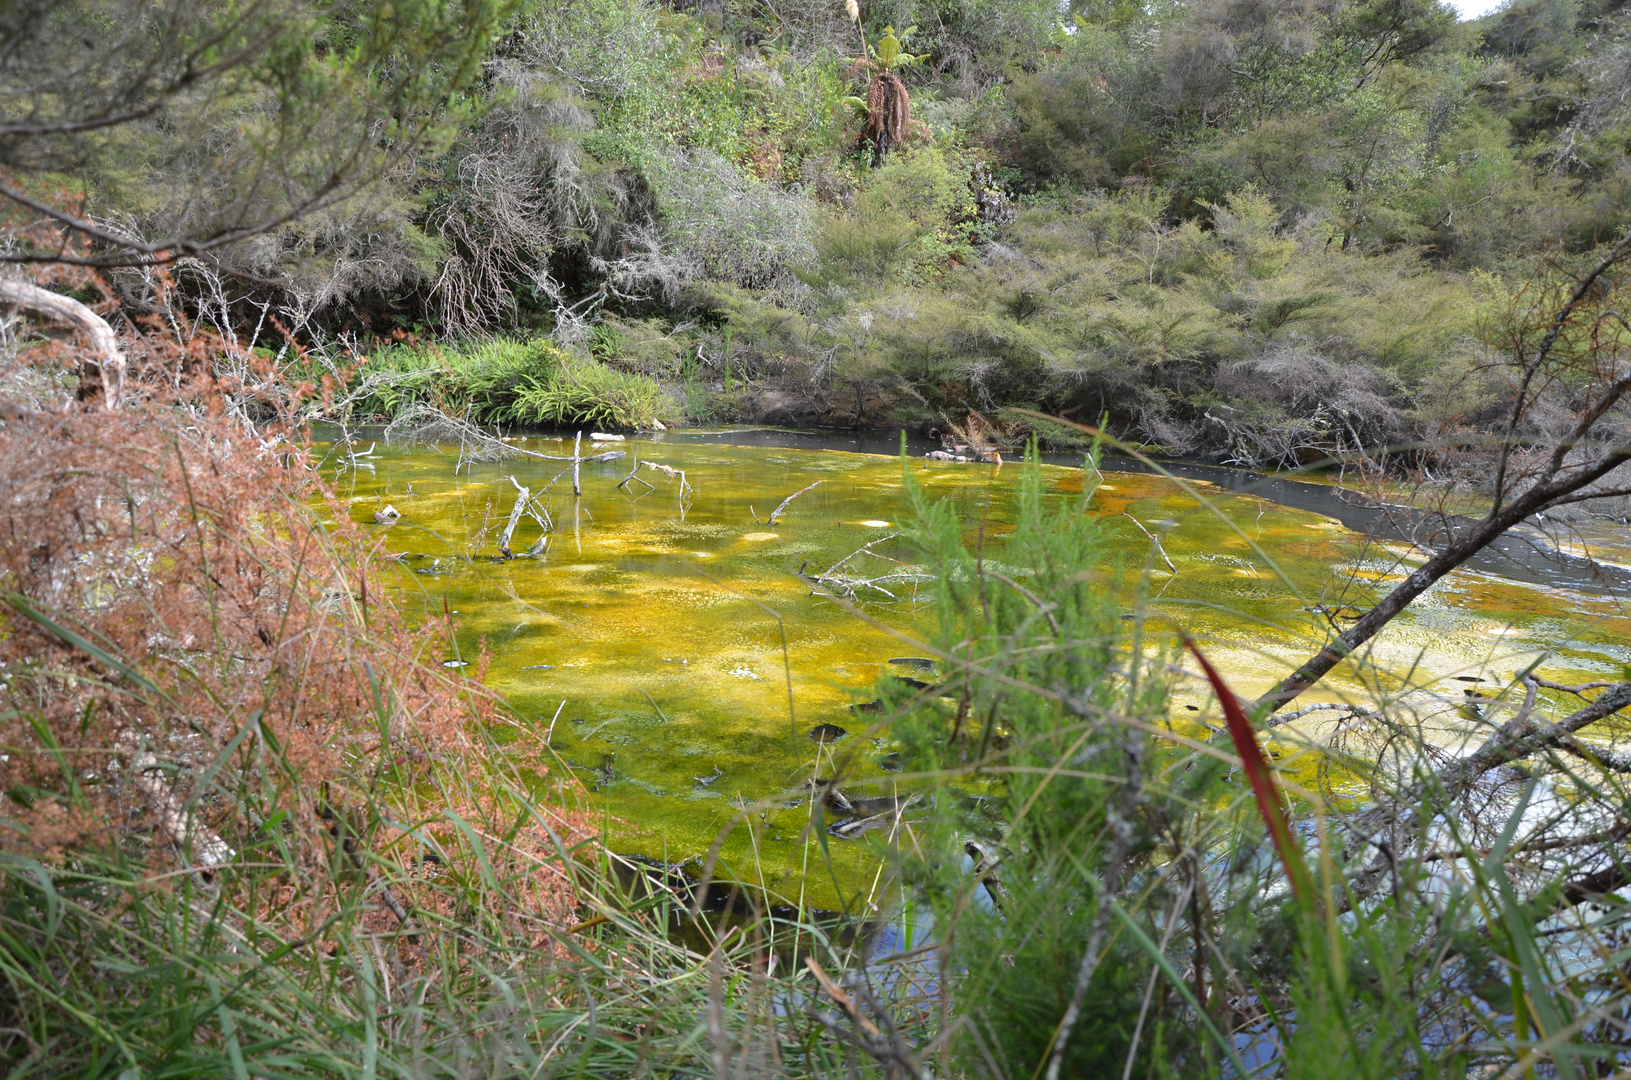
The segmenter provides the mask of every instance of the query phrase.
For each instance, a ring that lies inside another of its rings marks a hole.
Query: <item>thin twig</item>
[[[694,488],[687,483],[685,471],[650,461],[643,463],[646,468],[663,473],[671,478],[677,478],[680,482],[680,494],[682,498],[689,492],[694,494]]]
[[[789,496],[773,511],[765,523],[773,526],[788,505],[803,494],[820,485],[824,481],[818,480]]]
[[[1133,522],[1150,540],[1173,573],[1177,572],[1175,565],[1165,551],[1160,539],[1146,528],[1127,511],[1123,511],[1123,515]]]
[[[632,450],[633,462],[629,474],[617,485],[617,489],[623,489],[632,482],[640,482],[650,490],[655,490],[655,486],[637,476],[639,465],[637,447]]]
[[[982,564],[982,571],[988,576],[992,577],[1009,586],[1028,600],[1046,617],[1056,637],[1063,634],[1054,613],[1058,605],[1044,602],[1032,592],[1008,577]]]

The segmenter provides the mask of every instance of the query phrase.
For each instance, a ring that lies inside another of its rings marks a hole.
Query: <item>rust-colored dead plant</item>
[[[401,938],[391,962],[409,974],[441,933],[474,917],[496,938],[552,953],[552,935],[577,921],[571,852],[590,832],[541,753],[496,755],[493,731],[509,723],[499,702],[475,680],[441,669],[450,627],[440,620],[409,626],[376,576],[381,547],[309,467],[307,451],[285,433],[258,431],[212,408],[216,390],[196,376],[195,357],[153,335],[130,351],[144,360],[139,388],[117,412],[69,400],[52,412],[21,402],[0,421],[0,855],[69,867],[92,852],[135,862],[152,890],[205,889],[238,930],[340,950],[358,930]]]

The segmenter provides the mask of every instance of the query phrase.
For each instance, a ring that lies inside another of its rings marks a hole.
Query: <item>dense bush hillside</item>
[[[279,197],[223,172],[223,161],[265,159],[266,131],[225,121],[276,105],[315,135],[368,123],[367,111],[315,121],[306,94],[342,94],[351,83],[240,79],[233,104],[185,114],[213,155],[177,138],[177,102],[94,137],[60,132],[4,140],[17,220],[36,214],[24,200],[66,208],[104,231],[82,234],[93,251],[119,252],[105,234],[146,239],[245,226],[253,198],[270,206],[265,233],[152,269],[110,274],[118,309],[134,320],[179,300],[194,317],[291,357],[286,336],[343,382],[362,381],[381,342],[456,353],[473,339],[549,337],[580,361],[642,377],[643,420],[776,420],[938,426],[978,408],[999,427],[1013,405],[1097,420],[1158,449],[1271,465],[1449,431],[1487,421],[1501,391],[1478,374],[1491,329],[1541,261],[1591,251],[1630,223],[1626,41],[1621,13],[1593,0],[1518,0],[1474,23],[1428,0],[1079,2],[1064,9],[1040,0],[886,0],[862,4],[853,23],[842,4],[531,0],[487,11],[476,45],[418,49],[445,76],[384,86],[431,118],[377,161],[324,190],[321,154],[287,170],[318,193],[281,224]],[[364,19],[320,8],[315,25],[335,40],[370,32]],[[55,33],[101,34],[89,8],[58,11]],[[41,90],[10,86],[13,111],[39,110]],[[572,413],[536,411],[514,420],[571,422]],[[166,179],[141,183],[133,160]],[[367,393],[371,406],[414,396]],[[430,13],[402,34],[435,30]]]

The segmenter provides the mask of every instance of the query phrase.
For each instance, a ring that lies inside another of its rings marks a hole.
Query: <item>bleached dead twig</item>
[[[515,528],[530,502],[531,496],[529,489],[518,482],[511,474],[508,478],[517,490],[518,494],[505,528],[500,539],[500,551],[505,559],[513,558],[510,543]]]
[[[637,448],[632,451],[633,459],[630,472],[616,487],[621,490],[633,482],[639,482],[647,487],[649,492],[656,487],[637,475],[640,465]]]
[[[820,485],[822,481],[818,480],[789,496],[770,514],[766,524],[775,525],[778,519],[790,503],[805,493]]]
[[[542,460],[578,462],[584,463],[619,459],[626,455],[626,451],[607,451],[587,456],[546,454],[518,446],[491,435],[467,419],[451,416],[428,404],[419,403],[406,410],[391,421],[384,434],[387,444],[402,442],[446,443],[458,442],[461,446],[461,461],[478,462],[491,462],[514,456],[524,456]]]
[[[1150,540],[1173,574],[1177,572],[1175,565],[1165,551],[1160,539],[1146,528],[1128,512],[1123,511],[1123,515],[1133,522]]]
[[[176,797],[164,777],[157,756],[144,746],[139,735],[128,728],[119,735],[119,742],[130,756],[133,782],[158,815],[160,830],[176,846],[193,857],[201,870],[213,871],[229,863],[235,853],[217,834],[193,820],[184,802]]]
[[[694,488],[687,483],[685,471],[650,461],[643,463],[646,468],[663,473],[671,478],[677,478],[680,482],[680,492],[682,499],[688,492],[694,494]]]
[[[1363,707],[1342,703],[1316,703],[1287,714],[1272,717],[1265,726],[1273,728],[1319,711],[1342,711],[1354,717],[1363,718],[1374,718],[1375,714]]]
[[[888,584],[916,584],[934,580],[934,575],[872,550],[875,546],[896,538],[900,534],[892,533],[878,538],[859,548],[834,564],[816,578],[807,580],[847,599],[856,599],[861,590],[868,589],[882,593],[892,600],[899,600],[896,595],[884,586]],[[890,562],[903,569],[871,577],[845,571],[852,561],[864,555]],[[805,568],[801,566],[799,573],[803,577]]]

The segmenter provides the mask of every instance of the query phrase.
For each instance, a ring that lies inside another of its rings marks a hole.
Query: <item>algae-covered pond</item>
[[[795,572],[819,573],[863,546],[893,534],[904,512],[900,458],[834,449],[745,445],[689,431],[611,445],[686,474],[684,496],[677,477],[642,467],[639,482],[619,488],[631,459],[583,465],[581,499],[562,476],[542,499],[555,529],[538,557],[493,558],[516,495],[510,477],[537,493],[566,463],[523,457],[456,470],[456,448],[378,446],[365,467],[335,473],[355,519],[383,532],[388,550],[404,556],[385,572],[412,610],[454,613],[450,665],[489,654],[486,677],[540,742],[547,737],[598,807],[619,850],[675,863],[702,857],[747,803],[754,806],[720,849],[726,871],[819,907],[838,907],[866,888],[870,834],[828,838],[836,874],[814,873],[820,853],[801,841],[809,813],[804,785],[842,752],[860,771],[860,795],[909,794],[877,718],[849,707],[872,700],[880,673],[932,677],[896,661],[918,652],[813,591]],[[1335,609],[1355,583],[1408,573],[1407,549],[1366,540],[1328,517],[1193,481],[1228,523],[1168,479],[1107,470],[1092,509],[1105,517],[1127,567],[1149,570],[1149,610],[1201,637],[1240,693],[1265,689],[1318,641],[1319,604]],[[1562,678],[1617,672],[1631,657],[1631,617],[1609,596],[1503,577],[1473,568],[1452,575],[1388,629],[1372,650],[1364,685],[1346,666],[1310,701],[1410,688],[1450,699],[1477,678],[1492,692],[1545,652],[1542,669]],[[999,562],[1020,467],[914,460],[907,465],[932,498],[955,501],[967,526]],[[927,632],[931,618],[903,567],[861,557],[870,574],[896,572],[889,595],[864,590],[870,615],[903,633]],[[1174,719],[1192,724],[1212,707],[1199,685],[1183,684],[1174,696]],[[1047,482],[1064,497],[1081,489],[1081,468],[1044,464]],[[571,454],[566,440],[535,437],[516,444],[544,454]],[[523,517],[511,545],[520,553],[539,539],[540,526]],[[766,520],[782,499],[816,482],[773,525]],[[808,734],[822,724],[845,729],[836,742],[817,742]],[[1281,766],[1311,774],[1314,762],[1290,752]],[[393,525],[372,524],[385,503],[402,514]],[[904,547],[885,540],[875,551],[906,560]],[[1166,558],[1153,552],[1145,528],[1161,533]]]

